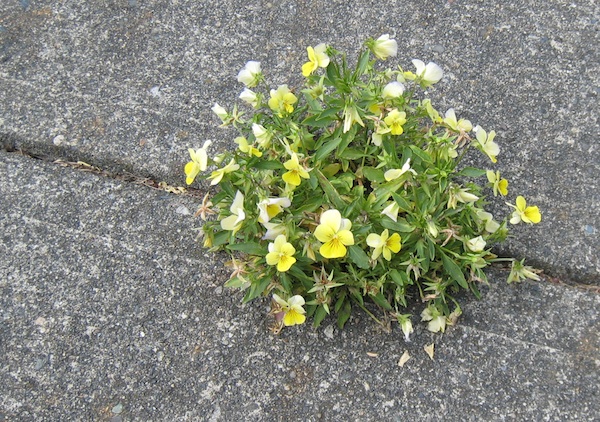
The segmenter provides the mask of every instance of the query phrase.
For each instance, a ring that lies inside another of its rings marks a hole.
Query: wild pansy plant
[[[327,315],[334,314],[340,327],[349,319],[353,308],[361,308],[382,325],[396,319],[407,340],[413,331],[410,310],[417,300],[427,302],[420,316],[430,331],[444,331],[462,312],[454,296],[462,288],[479,297],[478,284],[488,281],[483,270],[491,263],[502,260],[489,251],[492,245],[507,238],[509,223],[539,223],[542,217],[537,207],[528,205],[522,196],[517,196],[509,215],[500,222],[484,209],[486,194],[508,196],[508,183],[493,167],[500,150],[494,134],[458,116],[452,108],[441,114],[421,92],[441,80],[444,72],[437,64],[413,60],[414,70],[384,67],[382,62],[397,54],[397,42],[385,35],[367,41],[354,67],[349,66],[346,55],[323,43],[307,49],[308,61],[297,70],[306,78],[302,89],[268,85],[259,62],[249,61],[236,78],[246,86],[238,97],[244,102],[228,111],[217,104],[212,108],[224,126],[234,127],[238,133],[232,137],[232,149],[209,159],[210,141],[198,150],[189,149],[191,161],[184,167],[188,185],[200,174],[221,189],[211,198],[206,196],[198,213],[205,222],[201,231],[208,250],[229,252],[235,269],[225,286],[246,290],[244,301],[267,295],[272,297],[272,313],[276,318],[275,330],[302,323],[310,316],[317,327]],[[490,168],[484,170],[459,164],[469,149],[478,151],[490,160]],[[513,265],[508,282],[537,277],[534,270],[511,258]],[[489,181],[482,186],[473,182],[477,178]]]

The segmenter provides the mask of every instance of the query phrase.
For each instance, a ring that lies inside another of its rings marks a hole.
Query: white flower
[[[399,211],[399,205],[394,201],[392,201],[382,212],[383,215],[385,215],[391,219],[395,222],[397,222],[397,219]]]
[[[396,41],[389,38],[389,34],[384,34],[374,41],[372,48],[373,52],[378,59],[385,60],[391,56],[396,56],[398,47]]]
[[[247,88],[244,88],[244,89],[240,95],[239,98],[249,104],[253,107],[257,107],[258,103],[258,97],[256,93],[251,90]]]
[[[227,119],[229,115],[227,111],[221,106],[217,103],[215,103],[213,107],[211,109],[223,122]]]
[[[415,59],[411,61],[416,68],[416,75],[420,80],[420,84],[424,87],[426,87],[434,84],[441,80],[443,76],[443,70],[436,64],[430,61],[426,66],[421,60]]]
[[[238,73],[237,80],[245,85],[249,88],[256,86],[260,80],[262,76],[260,62],[254,61],[249,61],[242,70]]]
[[[243,205],[244,199],[244,195],[238,190],[236,194],[235,198],[230,208],[232,215],[229,216],[221,220],[221,226],[224,230],[228,230],[236,232],[240,229],[242,221],[245,219],[245,211]]]
[[[468,132],[472,130],[472,124],[469,120],[463,119],[457,120],[455,112],[453,108],[451,108],[445,113],[445,117],[442,121],[449,126],[453,130],[459,132]]]
[[[267,222],[262,224],[267,230],[265,234],[263,235],[262,240],[275,240],[280,234],[287,235],[287,231],[286,226],[280,223],[273,223]]]
[[[385,99],[391,99],[400,97],[404,92],[405,88],[403,84],[399,82],[390,82],[383,88],[382,93],[382,98]]]
[[[483,251],[486,245],[486,241],[481,237],[483,236],[477,236],[467,241],[466,244],[467,248],[473,252],[477,253]]]
[[[401,169],[391,169],[385,172],[384,176],[386,181],[389,181],[397,179],[405,173],[408,172],[412,173],[413,175],[417,175],[416,171],[411,168],[410,165],[410,157],[405,163]]]
[[[259,146],[264,149],[268,148],[270,144],[273,134],[270,132],[263,126],[253,122],[252,127],[252,131],[254,135]]]

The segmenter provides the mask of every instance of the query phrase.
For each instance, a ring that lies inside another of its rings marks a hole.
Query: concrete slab
[[[0,154],[0,420],[208,420],[212,421],[255,420],[341,421],[354,420],[553,420],[570,421],[593,420],[600,412],[600,338],[599,295],[546,282],[505,285],[502,271],[490,272],[491,286],[484,289],[482,301],[466,300],[460,326],[435,336],[418,327],[410,343],[404,343],[402,332],[382,333],[365,315],[358,313],[341,332],[329,321],[317,332],[306,326],[285,330],[279,337],[267,333],[266,301],[239,306],[240,296],[220,287],[227,274],[219,257],[206,256],[192,242],[194,200],[12,154]],[[422,347],[435,342],[435,361],[426,355]],[[405,350],[413,357],[401,368],[397,362]]]
[[[297,80],[307,45],[327,42],[354,55],[365,38],[388,32],[398,40],[400,48],[398,63],[408,68],[412,58],[437,61],[446,71],[445,79],[430,92],[441,111],[453,105],[461,116],[497,132],[502,154],[497,168],[510,180],[510,194],[521,194],[544,211],[543,225],[518,231],[515,238],[501,249],[501,253],[522,257],[556,275],[600,284],[600,152],[596,141],[600,135],[598,96],[600,84],[598,8],[594,0],[485,3],[473,0],[440,2],[390,0],[384,5],[374,1],[251,1],[231,0],[211,2],[112,0],[69,2],[15,1],[0,4],[0,137],[5,147],[57,158],[82,160],[109,170],[134,173],[181,185],[187,148],[212,138],[218,147],[231,147],[232,133],[217,129],[217,119],[209,109],[215,101],[231,106],[242,88],[234,78],[247,59],[261,60],[270,85]],[[509,213],[501,202],[497,207],[499,216]]]

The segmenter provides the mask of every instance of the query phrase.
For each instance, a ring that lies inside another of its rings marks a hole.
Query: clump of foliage
[[[508,223],[537,223],[542,219],[537,207],[528,206],[523,196],[517,196],[511,215],[498,222],[485,208],[485,188],[495,196],[508,194],[508,183],[497,171],[459,165],[467,150],[477,149],[494,164],[500,151],[493,131],[487,131],[465,119],[458,119],[453,108],[441,115],[422,91],[441,80],[444,72],[437,64],[413,60],[414,70],[384,67],[382,62],[397,54],[397,42],[386,35],[367,41],[354,66],[349,65],[346,55],[323,43],[307,49],[308,61],[301,67],[306,85],[296,91],[283,84],[270,90],[259,63],[251,60],[237,76],[246,87],[239,97],[244,105],[227,110],[216,103],[212,110],[222,119],[222,125],[237,128],[236,148],[208,158],[209,140],[198,150],[189,149],[191,160],[185,167],[188,185],[200,174],[221,189],[212,197],[206,196],[198,213],[205,221],[202,230],[204,246],[210,250],[230,253],[234,270],[226,286],[245,290],[244,302],[265,295],[272,295],[272,313],[276,318],[276,329],[303,323],[308,315],[317,327],[327,315],[334,314],[340,327],[349,319],[353,308],[361,308],[379,322],[384,314],[398,321],[407,339],[413,329],[408,307],[416,298],[427,303],[420,316],[430,331],[442,331],[462,313],[454,295],[463,288],[479,297],[478,284],[488,281],[483,269],[499,259],[489,250],[494,243],[503,241],[508,233]],[[514,261],[509,282],[538,275],[520,261]],[[378,306],[379,316],[372,306],[365,306],[367,300]],[[205,171],[214,164],[215,171]]]

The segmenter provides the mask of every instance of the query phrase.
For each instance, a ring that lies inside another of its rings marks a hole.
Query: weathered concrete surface
[[[401,332],[383,333],[363,314],[358,312],[341,332],[329,320],[318,332],[305,325],[272,337],[267,331],[266,301],[239,306],[240,296],[221,288],[226,270],[192,244],[194,200],[12,154],[0,154],[0,420],[190,420],[295,420],[299,421],[404,420],[549,420],[572,421],[593,420],[600,412],[600,338],[599,295],[544,282],[505,285],[505,273],[493,271],[481,301],[466,300],[460,325],[440,336],[430,334],[418,326],[411,343],[405,343]],[[435,360],[429,360],[422,347],[435,342]],[[413,357],[401,368],[397,362],[406,349]]]
[[[182,168],[188,146],[200,146],[205,139],[213,139],[220,148],[231,144],[231,133],[217,129],[217,120],[209,109],[215,101],[230,107],[242,88],[234,78],[247,59],[261,60],[270,85],[298,80],[306,46],[326,42],[354,54],[365,38],[390,32],[398,41],[401,49],[397,63],[410,69],[410,59],[434,60],[446,70],[445,79],[430,92],[441,111],[453,105],[460,114],[485,128],[497,130],[501,151],[497,168],[510,180],[511,201],[520,193],[543,210],[544,221],[540,226],[515,231],[515,237],[501,252],[522,257],[552,274],[600,284],[600,153],[597,140],[600,136],[598,94],[600,89],[599,10],[596,0],[508,2],[461,1],[294,1],[182,1],[92,0],[69,2],[12,0],[0,4],[0,136],[8,148],[83,161],[111,170],[130,172],[182,184]],[[497,213],[500,218],[509,212],[500,201]]]

